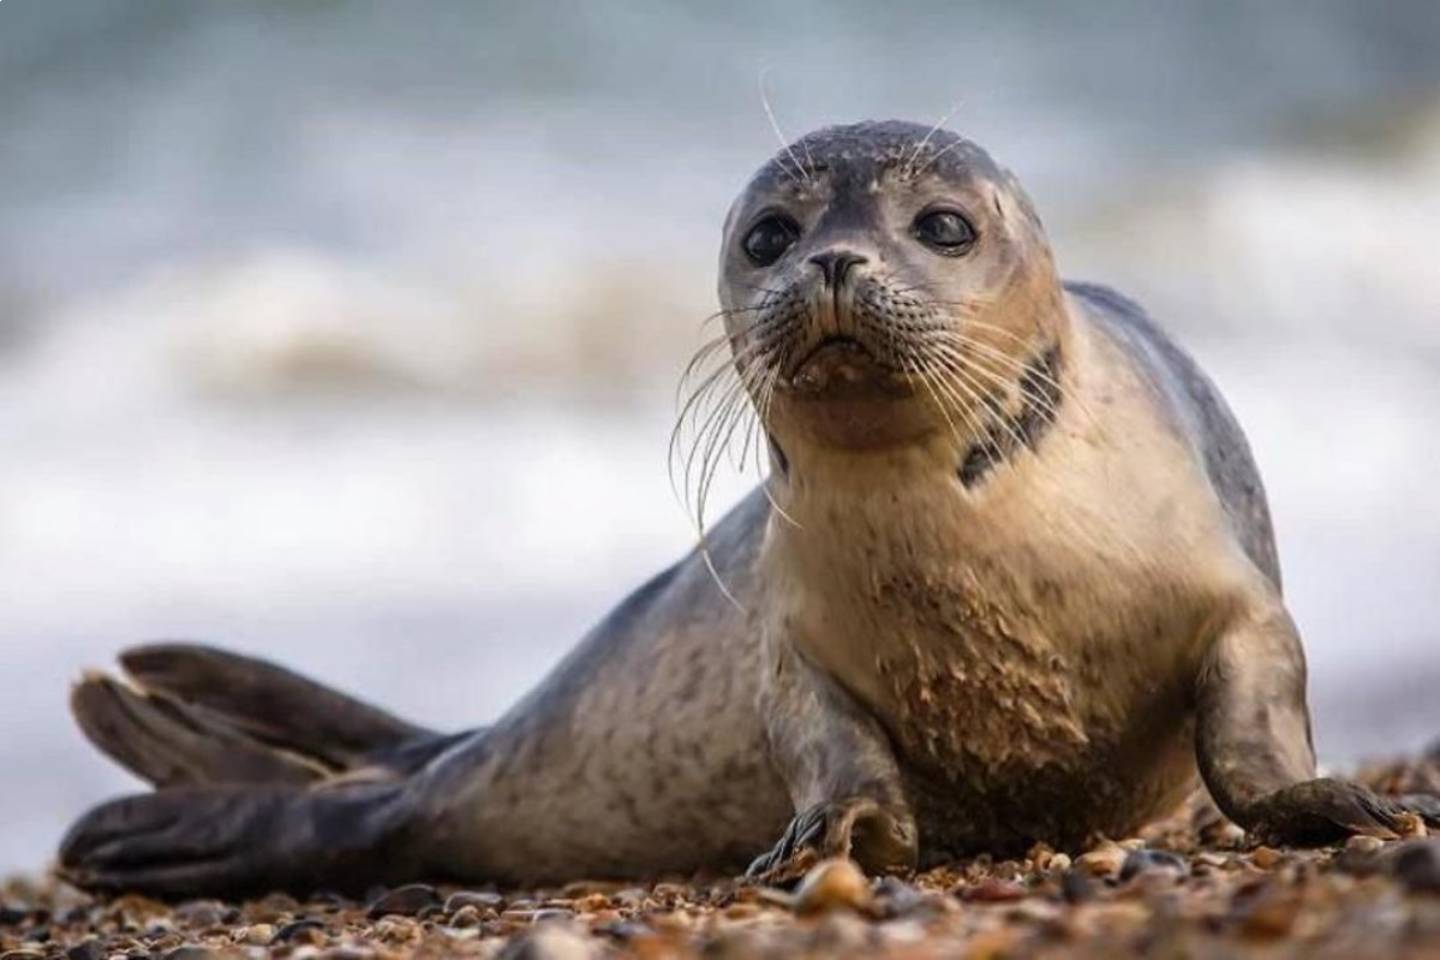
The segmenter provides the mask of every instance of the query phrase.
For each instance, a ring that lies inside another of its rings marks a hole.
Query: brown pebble
[[[306,945],[318,945],[325,942],[325,924],[317,919],[305,918],[288,923],[279,929],[272,940],[272,944],[291,943]]]
[[[1250,858],[1252,863],[1257,867],[1264,870],[1273,869],[1283,858],[1279,852],[1268,846],[1260,846],[1253,851]]]
[[[1026,889],[1016,881],[992,878],[966,888],[961,893],[962,899],[973,902],[992,903],[1014,902],[1023,899],[1026,895]]]
[[[863,910],[872,902],[869,883],[857,865],[847,858],[831,858],[818,863],[805,875],[796,892],[794,902],[796,912],[803,914],[813,914],[839,908]]]
[[[1348,838],[1344,850],[1365,854],[1376,853],[1384,847],[1384,841],[1377,837],[1368,835],[1355,835]]]
[[[1266,889],[1255,896],[1254,900],[1241,910],[1241,931],[1246,937],[1265,940],[1282,938],[1288,935],[1294,926],[1303,902],[1302,896],[1295,891]]]
[[[268,923],[257,923],[245,928],[238,929],[236,933],[240,941],[250,945],[267,946],[273,941],[275,933],[275,927]]]
[[[483,918],[479,909],[472,905],[466,905],[455,911],[449,915],[449,925],[456,928],[463,929],[479,926]]]
[[[1076,866],[1093,876],[1107,877],[1119,874],[1128,855],[1128,851],[1114,842],[1106,841],[1081,855],[1076,862]]]

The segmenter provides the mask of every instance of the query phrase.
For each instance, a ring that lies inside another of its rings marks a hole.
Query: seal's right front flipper
[[[776,661],[767,673],[762,705],[770,743],[778,769],[784,771],[797,814],[775,846],[752,863],[747,874],[784,880],[806,866],[805,854],[821,857],[850,856],[869,873],[883,873],[914,868],[918,859],[918,834],[915,818],[906,800],[896,759],[881,726],[849,694],[786,645],[774,651]]]
[[[108,802],[87,813],[68,833],[60,849],[60,875],[81,888],[110,892],[133,891],[168,899],[203,896],[244,897],[280,890],[303,896],[321,889],[361,893],[368,885],[401,883],[421,877],[426,867],[415,833],[414,805],[406,801],[402,782],[315,790],[280,786],[223,786],[168,789]]]
[[[1198,683],[1197,756],[1201,773],[1216,803],[1227,816],[1266,843],[1322,845],[1360,833],[1391,838],[1402,831],[1401,814],[1414,814],[1432,826],[1440,826],[1440,800],[1428,796],[1382,797],[1361,785],[1333,778],[1317,778],[1305,696],[1306,666],[1296,628],[1276,599],[1237,613],[1213,644]]]

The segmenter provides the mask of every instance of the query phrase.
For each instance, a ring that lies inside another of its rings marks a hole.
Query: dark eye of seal
[[[763,267],[774,263],[795,243],[799,235],[799,227],[793,220],[779,215],[770,215],[755,224],[747,234],[742,243],[745,254],[754,265]]]
[[[916,238],[935,251],[944,255],[957,256],[969,250],[977,238],[974,229],[964,216],[954,210],[943,209],[924,212],[915,219],[914,230]]]

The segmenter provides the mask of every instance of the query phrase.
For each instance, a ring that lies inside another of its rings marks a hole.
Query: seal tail
[[[140,777],[159,787],[232,783],[305,784],[371,768],[412,767],[437,752],[451,740],[270,663],[208,647],[186,644],[155,644],[126,650],[120,658],[128,683],[103,674],[87,674],[72,691],[71,708],[80,728],[100,750]]]

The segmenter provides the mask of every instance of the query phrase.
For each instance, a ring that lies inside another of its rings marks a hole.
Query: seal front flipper
[[[311,790],[279,786],[233,786],[177,788],[107,802],[84,815],[67,834],[60,849],[60,875],[82,888],[106,891],[137,891],[164,898],[191,897],[202,894],[237,897],[282,890],[301,895],[323,889],[357,893],[370,884],[403,882],[423,875],[425,867],[412,827],[418,824],[401,782]]]
[[[849,856],[870,874],[914,868],[918,858],[918,836],[915,818],[905,798],[897,762],[879,722],[863,710],[850,694],[783,642],[771,652],[776,661],[766,675],[761,702],[770,746],[778,769],[782,771],[797,812],[777,844],[750,864],[748,876],[776,876],[803,867],[806,851],[820,857]]]
[[[1414,813],[1431,825],[1440,825],[1440,800],[1427,796],[1383,797],[1360,785],[1332,778],[1317,778],[1305,694],[1306,664],[1294,624],[1278,601],[1271,600],[1240,613],[1215,641],[1200,676],[1197,692],[1197,755],[1200,771],[1216,803],[1226,815],[1260,839],[1270,843],[1326,844],[1357,833],[1393,837],[1401,831],[1400,814]]]

